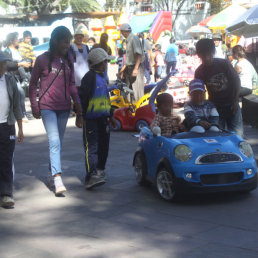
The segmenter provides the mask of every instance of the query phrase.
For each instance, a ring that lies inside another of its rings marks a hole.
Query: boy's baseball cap
[[[75,35],[83,35],[84,37],[84,33],[81,29],[77,29],[74,34]]]
[[[129,24],[125,23],[120,26],[120,31],[132,31],[131,26]]]
[[[204,92],[206,91],[205,88],[203,81],[199,79],[195,79],[191,81],[189,85],[189,91],[190,95],[193,91],[200,91]]]
[[[9,60],[3,51],[0,51],[0,62],[3,62]]]
[[[222,38],[221,34],[216,33],[212,35],[212,39],[215,40],[217,39],[221,41],[222,39]]]
[[[91,65],[96,65],[106,60],[112,60],[116,57],[112,56],[109,56],[104,49],[100,48],[97,48],[93,49],[89,52],[88,59],[90,61]]]

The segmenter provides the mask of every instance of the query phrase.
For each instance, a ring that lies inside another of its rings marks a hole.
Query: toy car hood
[[[198,156],[202,153],[212,153],[219,152],[236,153],[242,157],[243,157],[238,147],[239,143],[243,141],[241,137],[235,134],[219,132],[219,133],[207,133],[202,134],[192,133],[184,133],[178,134],[171,138],[161,137],[166,142],[175,148],[178,145],[183,144],[188,146],[191,150],[194,156]]]

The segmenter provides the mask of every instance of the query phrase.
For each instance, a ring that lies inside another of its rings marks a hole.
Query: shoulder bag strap
[[[63,62],[61,66],[61,67],[55,77],[49,85],[47,89],[45,91],[39,98],[39,103],[42,98],[48,91],[53,84],[56,79],[60,73],[63,67]]]

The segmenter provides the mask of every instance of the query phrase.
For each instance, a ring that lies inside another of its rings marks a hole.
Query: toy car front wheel
[[[163,168],[160,168],[157,174],[156,181],[156,185],[159,195],[164,199],[168,201],[170,201],[174,200],[176,195],[175,182],[174,178],[171,172],[166,168],[162,167]]]
[[[120,131],[121,129],[121,122],[117,119],[115,119],[116,125],[115,129],[113,126],[112,129],[114,131]]]
[[[138,131],[142,131],[140,130],[144,127],[148,127],[149,125],[146,121],[142,120],[138,120],[136,124],[136,130]]]
[[[134,168],[135,172],[136,180],[139,185],[145,185],[147,184],[146,175],[147,174],[146,161],[143,153],[141,152],[137,152],[134,159]]]

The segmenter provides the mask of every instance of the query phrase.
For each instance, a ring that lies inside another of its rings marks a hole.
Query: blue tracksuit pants
[[[83,130],[83,139],[85,154],[86,177],[85,181],[89,180],[90,176],[96,173],[97,169],[104,171],[108,155],[109,148],[110,132],[110,128],[107,117],[103,117],[96,119],[84,119]]]

